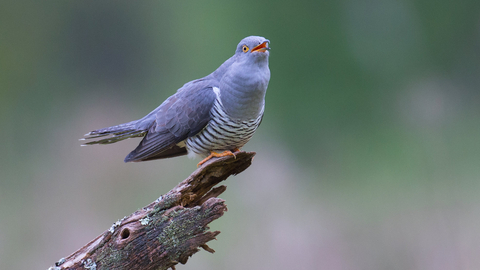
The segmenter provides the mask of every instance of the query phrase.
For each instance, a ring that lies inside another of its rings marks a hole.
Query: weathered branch
[[[54,270],[67,269],[75,270],[80,269],[98,270],[107,269],[127,269],[131,270],[140,269],[144,270],[173,268],[178,263],[186,264],[188,258],[198,251],[200,247],[209,252],[215,252],[206,243],[216,237],[220,231],[210,232],[207,225],[214,220],[222,216],[227,209],[223,200],[216,197],[226,190],[225,186],[213,187],[218,183],[226,179],[233,174],[237,174],[249,167],[255,154],[254,152],[238,152],[235,157],[230,156],[213,159],[208,161],[170,191],[150,204],[113,224],[111,228],[69,256],[60,260],[50,269]]]

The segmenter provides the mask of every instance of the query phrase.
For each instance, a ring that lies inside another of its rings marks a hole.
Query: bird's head
[[[259,36],[250,36],[241,40],[237,46],[236,53],[237,57],[243,58],[256,61],[268,58],[270,49],[268,46],[270,42],[269,40]]]

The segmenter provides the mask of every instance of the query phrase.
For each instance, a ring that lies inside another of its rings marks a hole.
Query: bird
[[[205,158],[196,165],[200,166],[213,157],[234,156],[249,141],[262,121],[265,105],[265,97],[270,78],[269,60],[270,40],[260,36],[249,36],[239,41],[234,54],[209,75],[186,83],[160,105],[141,119],[109,127],[94,130],[86,134],[79,140],[88,140],[83,146],[87,145],[115,143],[130,138],[143,137],[138,146],[125,157],[124,162],[137,162],[168,158],[186,155],[191,158],[201,157]]]

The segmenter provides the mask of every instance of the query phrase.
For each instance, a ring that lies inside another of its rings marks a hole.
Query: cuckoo
[[[269,52],[269,40],[259,36],[249,36],[240,41],[234,54],[212,73],[202,78],[188,82],[158,107],[141,119],[110,127],[95,130],[88,133],[80,140],[90,140],[83,145],[104,144],[111,144],[128,138],[143,137],[138,146],[126,156],[124,162],[137,162],[174,157],[187,154],[191,157],[199,156],[204,158],[198,165],[213,157],[232,155],[249,141],[260,124],[264,113],[265,96],[270,77],[270,72],[268,64]]]

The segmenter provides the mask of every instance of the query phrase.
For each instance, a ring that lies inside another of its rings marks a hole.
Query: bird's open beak
[[[269,41],[266,41],[261,44],[255,47],[251,50],[252,53],[257,51],[262,52],[264,52],[270,49],[268,46]]]

